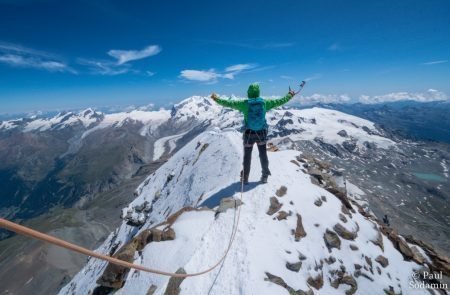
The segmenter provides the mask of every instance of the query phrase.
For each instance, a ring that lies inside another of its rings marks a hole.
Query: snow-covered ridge
[[[0,122],[0,131],[18,128],[24,132],[40,132],[50,130],[57,130],[76,125],[82,126],[85,130],[82,139],[97,130],[109,127],[121,127],[128,122],[139,124],[139,132],[143,137],[152,134],[160,126],[166,122],[175,122],[180,126],[187,122],[200,124],[204,123],[223,128],[234,128],[238,130],[243,126],[243,116],[239,112],[220,106],[207,97],[193,96],[174,105],[171,111],[165,110],[154,111],[136,110],[125,112],[105,114],[88,109],[79,113],[61,113],[52,118],[25,119]],[[270,111],[267,116],[269,127],[269,134],[274,137],[289,137],[293,140],[308,140],[318,144],[339,145],[342,149],[354,153],[363,152],[374,147],[388,149],[395,146],[395,142],[385,136],[372,122],[337,111],[315,107],[310,109],[291,109],[287,108]],[[164,136],[175,136],[178,134],[171,134],[166,131]]]
[[[305,294],[336,294],[379,294],[384,290],[406,294],[430,294],[426,290],[409,288],[412,272],[420,267],[417,263],[405,260],[392,243],[382,232],[381,226],[368,217],[365,211],[346,209],[344,204],[336,195],[311,182],[311,178],[302,167],[298,151],[288,150],[269,153],[270,166],[273,175],[267,185],[256,184],[260,172],[256,151],[254,155],[249,185],[245,187],[240,222],[235,242],[222,268],[201,276],[179,282],[180,294],[270,294],[292,294],[292,290],[309,292]],[[96,250],[102,253],[120,253],[125,247],[131,262],[175,273],[181,267],[188,273],[203,270],[215,262],[222,255],[231,232],[235,210],[229,209],[219,214],[212,210],[188,211],[174,216],[181,208],[207,206],[211,209],[217,206],[222,198],[231,197],[238,198],[240,190],[239,173],[241,165],[242,143],[240,133],[233,130],[223,131],[217,129],[203,133],[186,145],[156,172],[148,177],[136,190],[136,198],[124,211],[122,225]],[[115,286],[115,294],[147,294],[151,289],[156,294],[164,294],[169,284],[169,278],[132,270],[116,273],[103,262],[92,258],[86,265],[59,294],[90,294],[101,284],[105,287]],[[170,238],[150,242],[150,238],[141,239],[138,252],[129,242],[148,234],[150,229],[155,233],[166,233],[167,225],[155,226],[169,218],[169,228],[173,231]],[[359,192],[354,186],[352,192]]]

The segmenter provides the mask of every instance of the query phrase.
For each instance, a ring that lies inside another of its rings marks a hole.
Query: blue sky
[[[245,95],[248,83],[260,82],[263,95],[284,95],[289,85],[293,86],[303,79],[309,80],[303,94],[306,100],[345,101],[349,99],[366,101],[399,99],[410,96],[423,100],[447,98],[450,93],[450,2],[446,0],[416,1],[324,1],[252,1],[106,1],[0,0],[0,113],[93,106],[154,104],[167,105],[192,95],[207,95],[213,91],[228,95]]]

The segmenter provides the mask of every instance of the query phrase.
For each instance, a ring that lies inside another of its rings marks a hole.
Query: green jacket
[[[219,105],[237,110],[243,113],[244,117],[245,123],[247,123],[248,115],[248,102],[247,104],[248,99],[243,100],[239,100],[223,99],[218,98],[216,101]],[[264,99],[264,106],[265,112],[266,112],[272,109],[280,106],[288,102],[293,96],[290,94],[288,94],[282,98],[278,99],[268,100],[269,99]],[[251,99],[253,98],[248,98]]]

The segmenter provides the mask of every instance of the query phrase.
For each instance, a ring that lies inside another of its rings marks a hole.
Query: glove
[[[211,95],[211,99],[214,99],[212,100],[217,101],[218,97],[219,98],[216,93],[212,93]]]

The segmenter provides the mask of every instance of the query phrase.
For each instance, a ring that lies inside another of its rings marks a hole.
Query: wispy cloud
[[[114,62],[103,60],[96,60],[79,58],[77,61],[81,65],[87,67],[89,72],[96,75],[114,76],[124,74],[130,72],[137,72],[131,69],[129,65],[119,65]]]
[[[333,51],[338,51],[343,50],[342,44],[341,46],[340,44],[336,42],[332,44],[328,47],[328,50]]]
[[[310,81],[317,80],[322,78],[322,74],[318,73],[319,74],[315,74],[304,79],[304,81],[308,82]]]
[[[44,70],[52,72],[67,72],[71,73],[76,74],[77,72],[64,62],[51,54],[33,49],[24,47],[14,44],[0,43],[0,62],[15,67],[32,68]]]
[[[393,102],[409,100],[421,102],[442,101],[448,100],[449,98],[445,93],[434,89],[429,89],[425,92],[395,92],[383,95],[374,96],[362,95],[359,98],[359,102],[369,104],[381,103],[386,102]]]
[[[252,69],[256,67],[256,65],[252,64],[238,64],[230,66],[225,69],[226,72],[240,72],[246,70]]]
[[[448,60],[435,60],[437,61],[432,61],[421,63],[424,65],[432,65],[441,64],[449,62]]]
[[[221,75],[217,73],[214,69],[209,69],[211,70],[185,70],[181,71],[180,76],[181,77],[191,81],[208,82],[215,82]]]
[[[247,41],[242,42],[240,41],[226,41],[210,40],[204,42],[215,44],[229,46],[245,48],[254,49],[276,49],[292,47],[296,45],[296,43],[292,42],[273,42],[269,43],[260,41],[261,40]]]
[[[113,49],[108,51],[107,54],[111,56],[112,57],[117,59],[117,64],[120,65],[124,64],[130,61],[142,59],[152,56],[156,55],[161,52],[162,48],[158,45],[150,45],[141,50],[119,50]]]
[[[263,45],[262,47],[267,49],[271,49],[284,48],[296,46],[294,42],[285,42],[283,43],[268,43]]]
[[[216,83],[219,78],[228,79],[234,79],[236,75],[245,72],[257,69],[257,64],[245,63],[247,64],[238,64],[226,67],[223,72],[219,72],[215,69],[203,70],[195,70],[189,69],[181,71],[180,77],[187,80],[194,81],[212,83]]]

